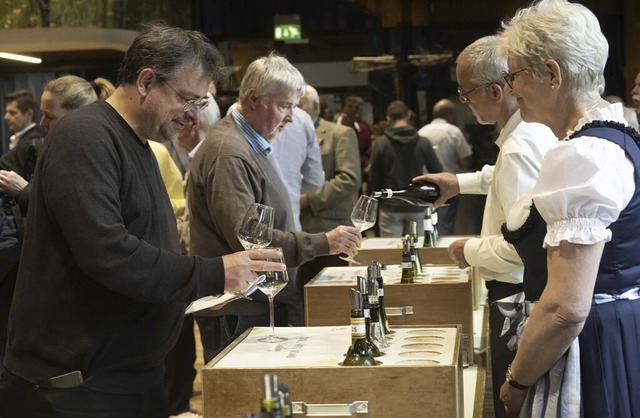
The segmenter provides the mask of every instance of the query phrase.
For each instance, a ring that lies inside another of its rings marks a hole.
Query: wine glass
[[[276,336],[274,326],[274,296],[278,293],[287,285],[288,279],[287,269],[283,271],[267,271],[263,273],[265,275],[265,279],[257,284],[257,286],[268,298],[269,302],[270,324],[271,332],[269,336],[258,339],[259,342],[276,343],[286,341],[286,338]],[[280,255],[279,257],[272,259],[266,261],[281,263],[285,264],[284,256],[281,248],[270,247],[269,249],[274,249],[279,251]]]
[[[376,222],[378,202],[375,198],[361,194],[351,213],[351,220],[356,229],[361,232],[366,230],[374,226]],[[356,264],[361,264],[350,257],[341,256],[340,259]]]
[[[255,249],[259,249],[267,247],[271,243],[274,220],[274,208],[258,203],[252,203],[247,210],[241,223],[237,235],[241,244],[246,250]]]

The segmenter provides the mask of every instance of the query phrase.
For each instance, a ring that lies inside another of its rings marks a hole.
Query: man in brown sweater
[[[192,163],[188,187],[188,198],[191,216],[191,249],[193,254],[209,257],[222,255],[242,249],[237,233],[239,224],[248,206],[255,202],[275,207],[275,219],[272,246],[282,247],[289,270],[290,283],[276,296],[277,325],[303,325],[300,295],[296,289],[296,266],[317,256],[342,253],[355,254],[362,238],[354,227],[339,226],[326,233],[291,232],[294,228],[291,206],[286,189],[273,164],[269,142],[278,135],[292,119],[293,110],[306,88],[303,77],[286,59],[273,53],[250,63],[242,81],[239,94],[239,106],[214,126],[203,142]],[[256,295],[253,302],[242,300],[231,303],[225,312],[239,315],[238,326],[229,325],[230,331],[238,334],[252,325],[269,325],[267,299],[262,295]]]

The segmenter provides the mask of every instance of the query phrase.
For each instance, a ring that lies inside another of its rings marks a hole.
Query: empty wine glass
[[[278,293],[287,285],[288,279],[288,274],[286,270],[282,271],[267,271],[263,273],[265,275],[265,279],[257,284],[257,287],[267,296],[269,301],[270,325],[271,332],[269,336],[258,339],[259,342],[276,343],[286,341],[286,338],[275,336],[274,313],[274,296]],[[284,256],[281,248],[269,248],[279,250],[280,256],[274,259],[266,260],[273,262],[281,263],[285,264]]]
[[[271,243],[274,220],[274,208],[258,203],[252,203],[247,210],[241,223],[237,234],[241,244],[246,250],[255,249],[259,249],[267,247]]]
[[[361,232],[366,230],[374,226],[376,222],[377,216],[378,201],[374,198],[361,194],[351,213],[351,220],[356,229]],[[350,257],[341,256],[340,259],[356,264],[360,264],[359,262]]]

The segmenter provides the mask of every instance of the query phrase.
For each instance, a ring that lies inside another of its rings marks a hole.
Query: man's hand
[[[467,261],[464,255],[464,247],[468,239],[455,240],[449,247],[448,251],[450,258],[457,264],[460,269],[468,268],[470,265]]]
[[[440,196],[436,202],[434,202],[434,207],[437,208],[441,206],[449,199],[459,194],[460,190],[457,178],[455,174],[443,172],[444,173],[426,174],[413,178],[411,182],[424,181],[434,183],[440,188]]]
[[[519,417],[520,411],[523,405],[525,398],[527,394],[527,390],[523,390],[517,389],[505,382],[502,386],[500,392],[500,398],[505,405],[505,409],[507,416],[511,418],[515,418]]]
[[[329,242],[330,252],[331,255],[343,253],[353,257],[358,253],[358,249],[361,244],[362,238],[361,234],[356,228],[347,226],[341,225],[326,233],[327,238]]]
[[[300,209],[303,209],[309,206],[309,201],[308,196],[306,193],[302,193],[300,197]]]
[[[238,252],[226,255],[222,257],[225,274],[225,291],[233,292],[243,290],[247,288],[248,284],[256,280],[257,276],[255,272],[268,271],[281,271],[286,270],[286,265],[281,263],[271,262],[265,260],[277,258],[282,255],[279,250],[271,249],[262,249],[260,250],[254,250]]]
[[[29,183],[22,177],[18,174],[13,171],[0,170],[0,192],[4,193],[13,197],[18,197],[23,190]]]

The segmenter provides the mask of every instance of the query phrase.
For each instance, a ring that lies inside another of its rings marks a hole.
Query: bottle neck
[[[394,195],[394,191],[390,189],[384,189],[379,191],[375,191],[371,193],[371,197],[376,198],[381,198],[383,199],[390,198]]]
[[[366,323],[361,311],[358,310],[358,316],[354,316],[354,312],[352,309],[352,314],[350,323],[351,325],[351,332],[352,342],[354,343],[359,340],[366,341]]]

